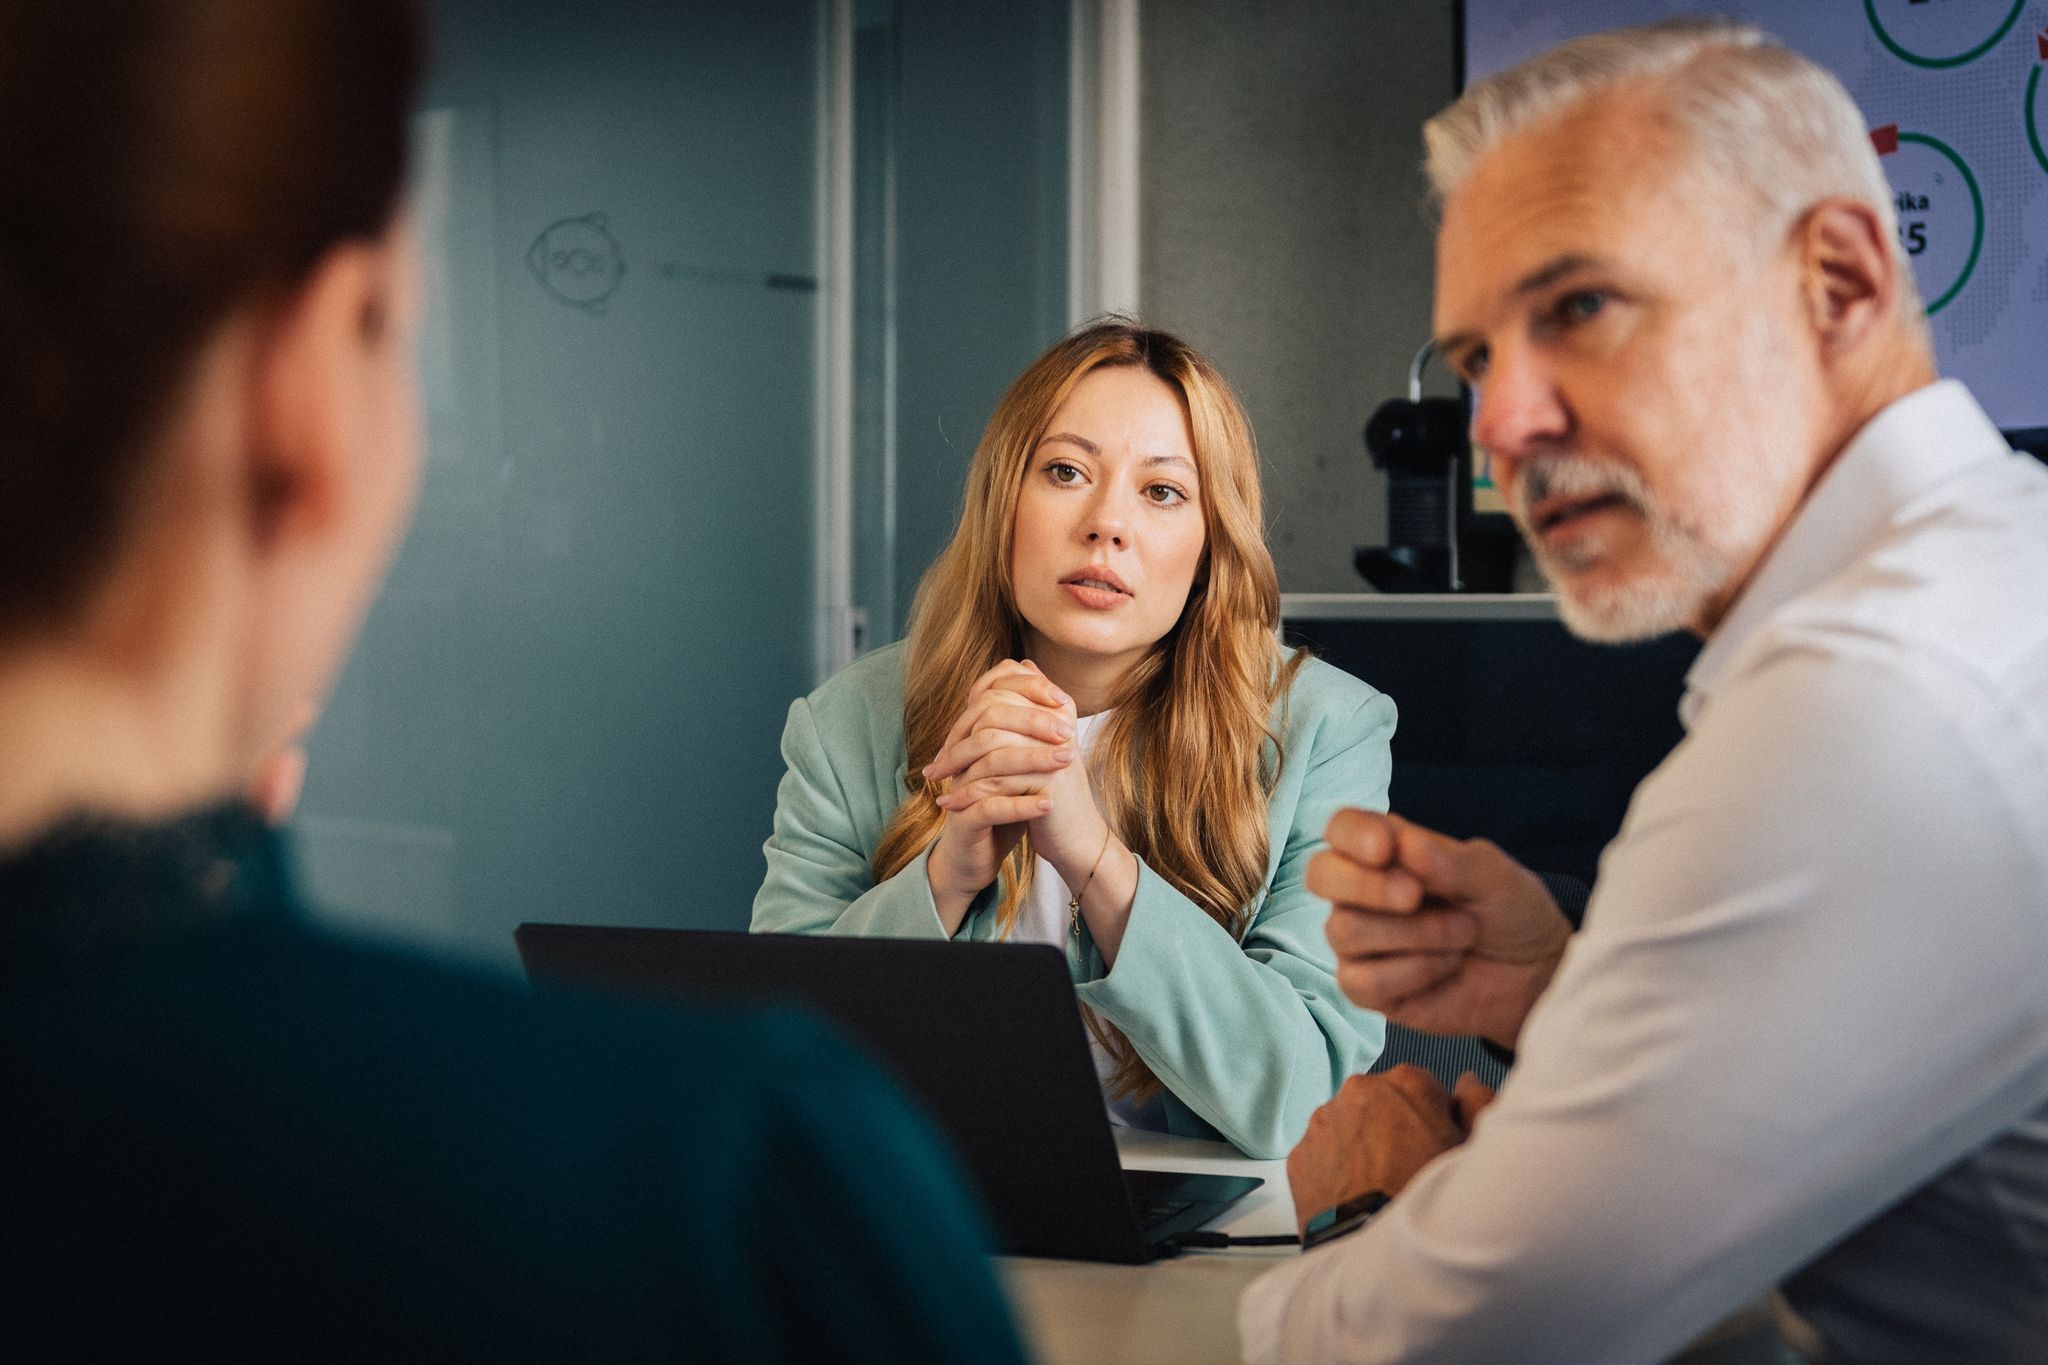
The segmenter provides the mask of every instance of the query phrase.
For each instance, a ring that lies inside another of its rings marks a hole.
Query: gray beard
[[[1556,590],[1560,617],[1572,634],[1591,642],[1625,644],[1662,636],[1701,620],[1709,601],[1727,586],[1734,573],[1736,556],[1712,545],[1701,530],[1684,524],[1660,507],[1633,469],[1577,456],[1552,456],[1531,464],[1522,478],[1510,509],[1541,570]],[[1612,586],[1595,589],[1574,586],[1573,577],[1599,563],[1602,548],[1596,545],[1577,553],[1552,553],[1535,539],[1529,510],[1550,496],[1580,497],[1612,496],[1626,503],[1643,521],[1649,533],[1655,568]]]

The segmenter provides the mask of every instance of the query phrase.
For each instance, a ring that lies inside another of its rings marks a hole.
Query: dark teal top
[[[1022,1355],[988,1261],[986,1240],[951,1161],[892,1087],[820,1024],[791,1013],[661,1009],[541,992],[326,935],[301,919],[279,838],[238,808],[156,828],[71,827],[0,863],[0,1350],[11,1358],[1021,1361]]]

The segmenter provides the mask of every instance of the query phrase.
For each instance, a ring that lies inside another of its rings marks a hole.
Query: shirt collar
[[[1923,387],[1881,410],[1853,437],[1794,514],[1792,520],[1689,669],[1679,714],[1690,729],[1745,641],[1779,608],[1816,586],[1850,563],[1887,529],[1899,508],[1961,469],[1985,458],[2010,456],[2010,446],[1961,381],[1945,380]]]

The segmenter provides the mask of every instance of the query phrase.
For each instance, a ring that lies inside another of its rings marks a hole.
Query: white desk
[[[997,1265],[1037,1359],[1048,1365],[1233,1365],[1240,1360],[1235,1310],[1243,1287],[1278,1260],[1298,1254],[1288,1247],[1191,1251],[1176,1259],[1147,1266],[1126,1266],[1022,1257],[998,1257]],[[1266,1181],[1209,1229],[1241,1235],[1291,1234],[1296,1228],[1284,1161],[1249,1161],[1226,1144],[1119,1128],[1115,1131],[1124,1167],[1258,1176]]]
[[[1285,1247],[1191,1251],[1176,1259],[1147,1266],[1126,1266],[1025,1257],[998,1257],[996,1264],[1036,1360],[1046,1365],[1233,1365],[1241,1360],[1236,1322],[1237,1303],[1245,1285],[1270,1266],[1299,1252]],[[1124,1167],[1255,1175],[1266,1181],[1210,1229],[1242,1235],[1288,1234],[1296,1231],[1284,1161],[1250,1161],[1225,1144],[1119,1128],[1115,1132]],[[1783,1353],[1762,1304],[1743,1309],[1673,1360],[1672,1365],[1785,1365],[1791,1358]]]

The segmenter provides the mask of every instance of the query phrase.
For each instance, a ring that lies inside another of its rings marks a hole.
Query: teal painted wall
[[[1069,0],[1025,0],[996,7],[938,0],[865,4],[868,61],[893,74],[888,165],[893,284],[884,296],[862,295],[860,372],[863,391],[880,401],[875,365],[885,335],[892,347],[893,452],[864,444],[861,459],[893,458],[887,504],[893,519],[888,545],[861,547],[858,595],[871,620],[870,644],[900,635],[919,578],[953,532],[969,457],[1001,392],[1034,357],[1066,331]],[[884,168],[864,162],[863,185]],[[879,476],[861,480],[868,491],[883,485]]]
[[[297,828],[312,891],[343,922],[510,964],[513,926],[526,918],[733,928],[745,924],[780,768],[776,743],[787,701],[811,687],[818,12],[802,0],[669,4],[449,0],[438,7],[437,68],[420,117],[419,215],[428,265],[429,316],[421,360],[430,429],[420,518],[310,747],[311,777]]]

